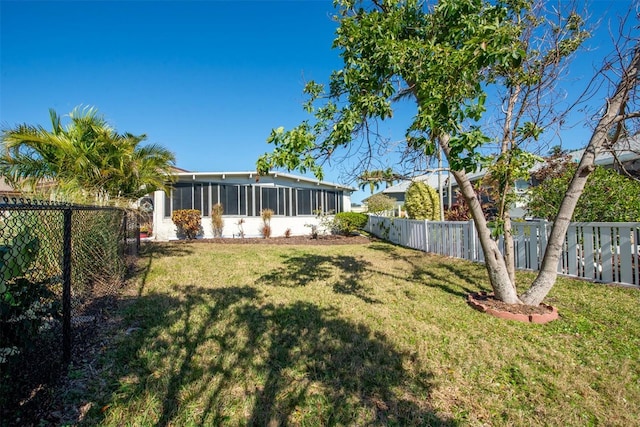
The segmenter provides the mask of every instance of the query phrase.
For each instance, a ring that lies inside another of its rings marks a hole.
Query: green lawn
[[[211,244],[154,244],[147,246],[140,262],[142,270],[131,285],[129,300],[122,309],[123,322],[101,358],[101,371],[77,405],[91,403],[85,423],[117,426],[260,425],[358,425],[638,425],[640,410],[640,291],[560,278],[546,302],[557,306],[562,318],[546,325],[533,325],[497,319],[469,308],[464,299],[469,292],[488,289],[484,266],[408,250],[377,241],[366,245],[298,246]],[[522,284],[531,281],[533,274],[517,274]]]

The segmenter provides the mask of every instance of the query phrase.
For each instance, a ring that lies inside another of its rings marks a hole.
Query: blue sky
[[[334,12],[331,1],[67,1],[10,1],[0,0],[0,123],[3,128],[21,123],[39,124],[49,129],[48,109],[53,108],[63,116],[79,105],[95,106],[119,132],[146,133],[149,141],[164,145],[176,154],[178,166],[192,171],[227,171],[254,170],[257,157],[271,148],[265,141],[271,129],[281,126],[291,128],[307,117],[301,109],[303,84],[309,80],[326,81],[332,70],[341,67],[339,52],[331,49],[336,24],[331,18]],[[572,78],[574,91],[592,75],[592,70],[611,49],[606,22],[629,8],[630,0],[597,0],[589,3],[589,12],[603,22],[594,39],[588,42],[591,51],[574,64]],[[563,137],[563,144],[570,149],[586,144],[589,130],[579,125],[571,130],[571,138]],[[325,168],[325,179],[346,184],[343,177],[348,164]],[[392,139],[402,138],[403,129],[390,123],[382,129]],[[369,195],[359,190],[352,198],[357,201]],[[603,102],[601,98],[592,100],[597,108]]]

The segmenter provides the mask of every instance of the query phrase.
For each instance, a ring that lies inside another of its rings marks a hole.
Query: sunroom
[[[319,225],[319,215],[332,215],[336,213],[350,210],[350,196],[356,188],[281,172],[272,172],[264,176],[259,176],[254,172],[176,172],[174,181],[169,192],[158,191],[153,194],[152,233],[153,240],[172,240],[178,238],[176,227],[171,218],[173,212],[180,209],[198,209],[201,213],[202,229],[199,238],[213,238],[213,231],[211,221],[211,207],[219,202],[223,207],[224,226],[222,235],[226,238],[261,237],[260,231],[263,225],[261,213],[265,208],[273,211],[271,222],[271,237],[310,234],[312,225]]]

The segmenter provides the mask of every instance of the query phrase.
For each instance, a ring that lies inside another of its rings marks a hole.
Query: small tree
[[[222,237],[224,227],[223,212],[224,212],[223,205],[219,203],[213,205],[211,215],[212,226],[213,236],[218,238]]]
[[[190,209],[184,209],[182,210],[175,210],[172,214],[172,220],[177,227],[178,235],[182,235],[189,239],[194,239],[201,232],[201,214],[200,210]]]
[[[416,181],[411,183],[406,193],[405,206],[409,218],[416,219],[439,220],[440,208],[439,196],[436,190],[421,181]]]
[[[396,200],[384,194],[380,193],[379,194],[375,194],[368,198],[366,202],[367,206],[368,212],[375,214],[379,214],[384,212],[393,210],[395,206]]]

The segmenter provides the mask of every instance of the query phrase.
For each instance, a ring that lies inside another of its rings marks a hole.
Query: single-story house
[[[173,211],[181,209],[196,209],[202,212],[202,229],[199,237],[209,238],[214,236],[211,221],[211,207],[218,203],[222,204],[224,225],[223,237],[261,237],[260,230],[263,225],[261,210],[270,209],[275,213],[270,222],[272,237],[283,236],[287,232],[293,235],[311,234],[311,225],[319,225],[318,212],[328,215],[350,210],[352,193],[356,188],[281,172],[272,172],[262,177],[255,172],[191,172],[180,170],[173,174],[175,180],[171,186],[171,192],[157,191],[145,201],[146,206],[152,208],[153,228],[152,238],[158,240],[171,240],[177,238],[177,229],[171,218]]]
[[[438,177],[437,173],[430,173],[415,177],[412,181],[402,181],[397,184],[390,186],[382,191],[383,194],[396,200],[396,206],[400,206],[404,205],[405,199],[405,194],[408,188],[413,181],[422,181],[429,186],[435,189],[438,189]],[[443,172],[442,183],[444,184],[447,174]]]
[[[375,194],[379,194],[381,193],[395,200],[395,206],[394,210],[397,212],[401,211],[405,202],[405,194],[408,188],[413,181],[422,181],[431,187],[437,189],[438,187],[438,177],[436,173],[430,173],[415,177],[413,180],[405,180],[390,186]],[[446,173],[443,174],[441,179],[443,183],[446,178]],[[362,200],[365,205],[367,204],[368,197]]]

